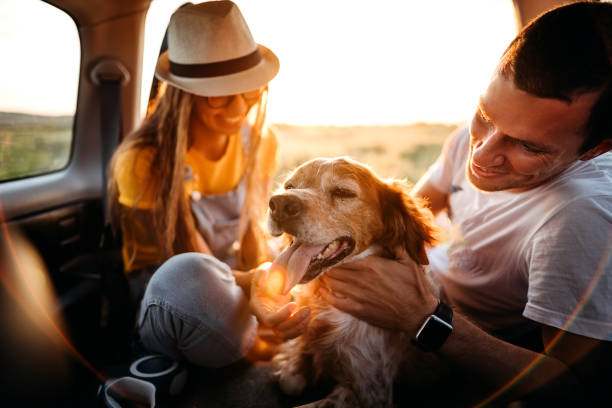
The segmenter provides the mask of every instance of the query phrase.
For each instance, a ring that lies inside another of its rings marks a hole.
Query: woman
[[[257,321],[250,312],[248,298],[254,268],[271,257],[260,223],[265,211],[276,151],[276,138],[264,128],[268,82],[276,75],[280,64],[273,52],[254,42],[248,27],[236,5],[230,1],[213,1],[195,5],[189,4],[178,9],[171,18],[168,30],[168,50],[159,57],[155,75],[162,83],[162,91],[154,110],[138,130],[125,140],[114,155],[111,165],[110,190],[115,204],[114,217],[122,231],[124,263],[133,296],[138,299],[146,286],[138,318],[140,338],[148,349],[206,366],[225,365],[243,356],[255,343]],[[267,312],[254,310],[260,318]]]

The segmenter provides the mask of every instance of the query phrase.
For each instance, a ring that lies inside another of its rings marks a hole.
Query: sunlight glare
[[[269,122],[302,125],[384,125],[421,122],[456,123],[469,117],[501,54],[516,32],[512,0],[412,1],[313,0],[306,2],[286,0],[236,0],[256,41],[272,49],[280,59],[282,69],[270,85]],[[36,112],[46,114],[74,114],[80,52],[76,27],[65,22],[71,18],[51,7],[32,7],[34,0],[4,0],[0,5],[4,23],[0,29],[0,43],[4,46],[6,57],[15,62],[4,66],[5,81],[0,81],[0,110]],[[171,13],[186,0],[154,0],[147,15],[141,96],[141,115],[145,112],[160,44]],[[55,27],[44,36],[28,27],[51,25]],[[45,75],[39,75],[41,64],[48,61],[69,61],[62,64],[44,64]],[[5,18],[28,14],[31,23],[24,26],[20,18]],[[29,86],[26,93],[22,84],[40,81],[40,86]],[[45,54],[27,53],[29,49],[44,50]],[[40,48],[43,40],[50,45]]]
[[[418,122],[458,123],[471,115],[479,95],[486,85],[500,55],[516,33],[512,0],[418,1],[313,0],[306,2],[279,0],[235,0],[248,23],[255,40],[273,50],[282,64],[279,73],[271,83],[268,111],[269,122],[303,125],[324,125],[403,124]],[[154,45],[145,44],[143,107],[148,98],[154,63],[168,18],[168,13],[183,1],[170,0],[163,2],[153,2],[147,24],[147,32]]]
[[[271,297],[278,296],[282,293],[285,283],[285,273],[283,269],[278,265],[272,264],[268,273],[266,284],[266,294]]]
[[[36,374],[46,371],[53,372],[58,381],[66,375],[68,369],[67,362],[68,351],[66,340],[63,336],[64,324],[61,314],[57,313],[58,301],[43,261],[38,252],[26,238],[15,229],[4,228],[0,233],[0,284],[9,296],[1,296],[0,321],[4,327],[9,327],[3,338],[3,347],[13,350],[7,357],[27,355],[37,363]]]
[[[263,0],[258,2],[238,1],[256,40],[274,50],[281,62],[281,70],[270,86],[269,118],[272,123],[349,125],[362,124],[404,124],[418,122],[437,122],[456,123],[469,117],[501,54],[516,33],[512,0],[487,0],[419,2],[380,1],[372,2],[348,0],[296,2],[291,1]]]

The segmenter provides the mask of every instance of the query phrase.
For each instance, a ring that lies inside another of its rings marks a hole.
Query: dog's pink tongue
[[[284,294],[288,293],[291,288],[300,282],[300,281],[306,272],[312,257],[319,253],[326,245],[309,245],[301,243],[295,243],[286,249],[274,260],[273,264],[283,266],[287,271],[287,278],[285,282],[283,293]]]

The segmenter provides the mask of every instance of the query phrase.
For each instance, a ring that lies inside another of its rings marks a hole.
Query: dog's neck
[[[361,252],[353,256],[350,256],[344,259],[332,267],[336,267],[346,263],[359,260],[371,255],[379,255],[385,252],[381,246],[373,244],[371,245]],[[326,271],[318,276],[313,280],[305,284],[295,286],[298,288],[291,291],[295,294],[299,294],[303,296],[311,296],[318,291],[320,284],[320,278],[324,275]]]
[[[350,262],[362,259],[368,256],[373,255],[379,255],[383,253],[384,252],[383,248],[378,245],[374,244],[368,247],[363,251],[359,253],[352,257],[348,257],[339,263],[340,264],[347,262]]]

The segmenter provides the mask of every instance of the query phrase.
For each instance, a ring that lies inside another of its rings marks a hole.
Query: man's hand
[[[396,259],[388,259],[375,256],[371,256],[354,262],[341,265],[326,272],[322,279],[324,284],[320,292],[322,297],[333,306],[358,318],[380,327],[403,330],[409,333],[415,333],[428,314],[432,313],[437,305],[437,299],[430,291],[425,282],[426,278],[422,270],[409,256],[403,248],[397,248],[396,253]]]
[[[308,325],[310,314],[310,309],[306,307],[298,308],[296,303],[291,301],[291,295],[282,296],[282,292],[286,275],[283,270],[275,268],[270,269],[271,265],[268,261],[255,269],[251,286],[250,306],[251,310],[261,324],[273,330],[282,340],[286,340],[297,337],[303,333]]]

